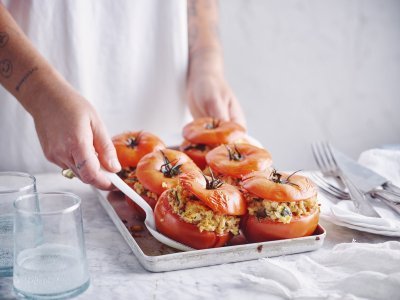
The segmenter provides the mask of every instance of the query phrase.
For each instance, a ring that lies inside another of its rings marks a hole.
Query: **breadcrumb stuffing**
[[[215,213],[209,208],[203,204],[193,195],[180,187],[177,187],[169,191],[168,200],[174,212],[180,216],[185,222],[197,225],[200,231],[200,232],[207,231],[212,231],[218,234],[223,234],[229,231],[236,236],[239,232],[239,226],[240,218],[233,216],[219,214]]]
[[[130,177],[125,179],[124,181],[135,190],[138,194],[142,196],[146,196],[153,199],[157,200],[158,198],[157,194],[148,190],[139,182],[137,177],[136,176],[132,176]]]
[[[249,196],[251,195],[245,195],[248,202],[248,210],[250,215],[255,215],[259,218],[268,218],[274,221],[282,222],[286,224],[290,222],[294,216],[307,216],[315,210],[319,208],[316,196],[305,200],[288,202],[284,202],[268,201],[270,200],[254,197]]]

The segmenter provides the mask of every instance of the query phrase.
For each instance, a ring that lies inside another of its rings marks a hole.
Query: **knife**
[[[398,213],[400,214],[400,204],[399,197],[396,197],[396,199],[391,199],[392,195],[383,196],[383,194],[382,193],[378,193],[374,192],[370,195],[374,198],[378,198],[388,206]]]
[[[365,193],[382,197],[396,203],[399,202],[400,204],[400,188],[391,183],[388,179],[378,174],[372,170],[368,168],[363,166],[336,149],[334,149],[337,162],[344,173],[352,180],[355,185]]]

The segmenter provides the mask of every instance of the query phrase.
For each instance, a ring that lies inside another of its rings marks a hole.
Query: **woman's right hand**
[[[36,103],[30,111],[34,119],[36,129],[42,148],[47,159],[56,164],[62,169],[69,168],[84,182],[92,185],[100,189],[109,189],[113,186],[100,170],[101,166],[105,169],[111,172],[117,172],[121,169],[114,146],[106,131],[105,127],[92,105],[68,84],[64,83],[59,88],[51,88],[43,92],[39,91]]]

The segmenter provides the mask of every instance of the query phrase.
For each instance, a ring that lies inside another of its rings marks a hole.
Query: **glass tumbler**
[[[81,199],[72,193],[58,192],[51,193],[37,193],[21,196],[15,201],[14,238],[14,267],[13,282],[15,292],[21,297],[37,299],[60,299],[69,298],[79,294],[86,290],[89,285],[89,277],[84,240],[81,209]]]
[[[12,172],[0,172],[0,277],[8,276],[12,276],[13,270],[13,213],[14,209],[13,204],[18,197],[25,194],[36,192],[36,182],[35,177],[26,173]]]

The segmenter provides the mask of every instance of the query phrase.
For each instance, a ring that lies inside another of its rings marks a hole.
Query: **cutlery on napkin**
[[[382,218],[372,218],[364,216],[355,212],[354,206],[352,202],[348,200],[342,200],[335,204],[329,202],[329,200],[324,199],[323,202],[331,208],[324,208],[322,217],[338,225],[372,233],[393,236],[400,236],[400,216],[389,207],[377,199],[373,203],[375,209]],[[400,185],[400,151],[379,149],[374,149],[363,152],[360,156],[359,162],[364,166],[369,168],[385,177],[396,185]]]

